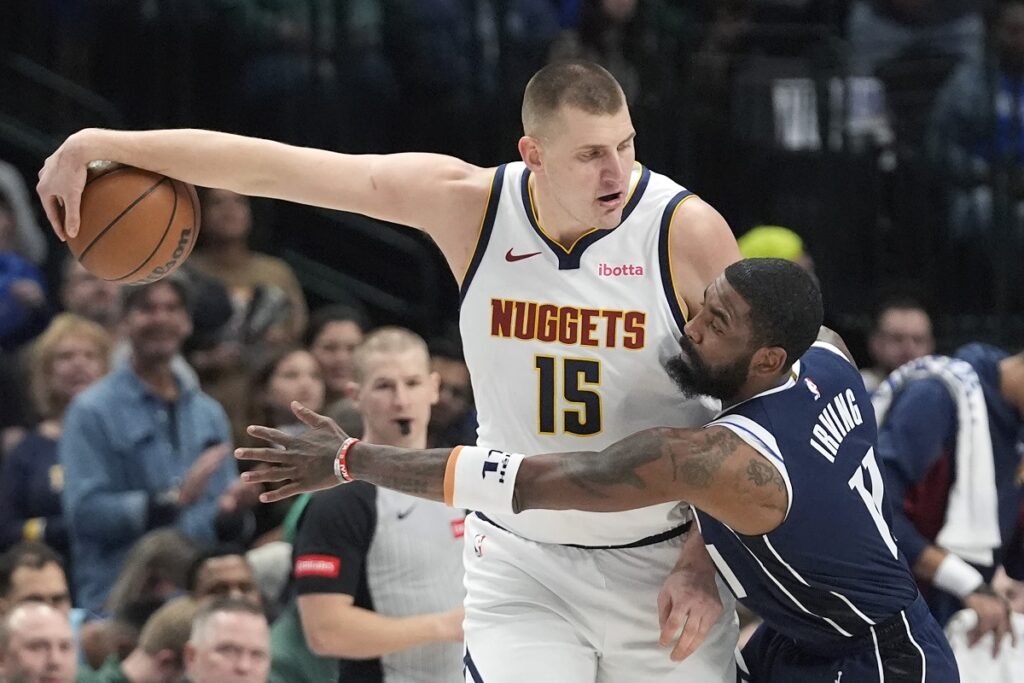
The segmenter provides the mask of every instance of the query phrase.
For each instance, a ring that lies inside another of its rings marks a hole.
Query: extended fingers
[[[274,483],[288,481],[294,479],[299,475],[295,467],[268,467],[249,471],[242,473],[241,478],[243,482],[251,484],[268,483]]]
[[[295,457],[290,451],[273,448],[237,448],[234,454],[236,459],[243,460],[250,460],[264,462],[277,465],[288,465],[290,466],[295,464]]]
[[[998,621],[996,626],[993,631],[994,638],[993,649],[993,658],[998,657],[1004,637],[1009,636],[1011,643],[1011,647],[1016,647],[1016,635],[1013,628],[1012,619],[1012,614],[1009,604],[1004,602],[1005,611],[1003,617]]]
[[[294,438],[290,435],[280,430],[259,425],[250,425],[247,429],[247,433],[252,436],[271,443],[287,448],[294,443]]]
[[[290,483],[272,491],[267,492],[260,494],[260,501],[264,503],[273,503],[304,492],[306,491],[298,483]]]
[[[329,418],[319,414],[304,405],[298,401],[292,401],[291,408],[296,417],[308,426],[314,429],[325,425]]]
[[[62,198],[64,206],[64,227],[68,236],[73,237],[77,236],[80,226],[81,221],[80,214],[80,207],[81,197],[80,193],[72,192]]]
[[[667,646],[676,641],[687,620],[687,612],[679,608],[673,609],[661,619],[661,632],[659,642],[660,646]]]
[[[690,655],[699,647],[706,637],[709,629],[709,619],[691,613],[688,618],[682,633],[678,641],[671,654],[672,661],[681,661]]]
[[[62,241],[66,241],[68,236],[65,230],[59,203],[56,197],[50,197],[42,200],[42,204],[45,214],[58,238]]]

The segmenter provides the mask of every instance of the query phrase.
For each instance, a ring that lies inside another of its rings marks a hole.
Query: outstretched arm
[[[616,511],[634,509],[664,502],[686,501],[744,534],[766,533],[782,523],[788,507],[788,492],[780,472],[761,455],[724,426],[701,429],[656,428],[639,432],[600,451],[540,455],[523,460],[513,484],[512,509],[517,512],[528,509],[573,509],[593,511]],[[250,427],[250,433],[284,448],[238,449],[236,457],[273,463],[278,466],[245,474],[246,481],[283,482],[279,489],[262,496],[267,503],[298,493],[337,485],[333,462],[346,436],[333,421],[295,404],[296,415],[313,429],[294,437],[265,427]],[[348,452],[348,470],[352,476],[391,489],[438,501],[446,500],[445,485],[472,487],[486,479],[469,476],[463,481],[453,476],[449,460],[461,457],[448,449],[414,450],[359,443]]]
[[[575,509],[597,511],[620,511],[673,501],[686,501],[744,534],[764,533],[781,523],[788,507],[788,493],[780,473],[761,455],[724,426],[700,429],[655,428],[640,432],[613,444],[599,453],[564,453],[535,456],[524,461],[517,478],[514,499],[515,511],[530,509]]]
[[[36,187],[47,216],[59,237],[78,232],[80,196],[86,182],[86,167],[91,161],[104,160],[139,167],[197,185],[232,190],[242,194],[275,198],[356,213],[425,230],[436,241],[454,267],[461,268],[476,240],[493,172],[449,156],[431,154],[349,155],[212,131],[190,129],[139,131],[85,129],[69,137],[46,161]]]

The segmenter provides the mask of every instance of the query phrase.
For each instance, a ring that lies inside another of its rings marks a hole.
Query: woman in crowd
[[[316,359],[319,364],[325,384],[325,413],[340,424],[347,433],[362,436],[361,418],[346,395],[346,388],[353,380],[353,353],[362,341],[368,326],[366,315],[354,307],[336,303],[319,309],[312,314],[304,339],[304,344]]]
[[[0,546],[4,549],[22,540],[42,541],[68,557],[68,536],[61,505],[63,474],[57,458],[57,445],[62,433],[62,420],[67,407],[76,395],[106,374],[112,339],[98,324],[66,312],[54,318],[32,347],[30,357],[29,383],[34,405],[41,420],[33,431],[5,457],[0,478]]]
[[[247,424],[255,424],[272,426],[286,432],[299,432],[307,428],[296,419],[290,408],[291,401],[298,401],[315,410],[323,410],[325,394],[325,384],[318,362],[310,352],[300,347],[291,347],[271,354],[257,369],[250,379],[248,395],[249,403]],[[271,505],[259,505],[255,508],[257,545],[278,539],[280,535],[280,526],[292,502],[291,500]],[[243,441],[251,441],[248,436]]]

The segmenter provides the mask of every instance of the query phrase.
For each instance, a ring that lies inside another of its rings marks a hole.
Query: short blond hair
[[[165,650],[172,650],[180,661],[185,645],[189,640],[193,620],[199,610],[199,604],[188,596],[172,599],[154,612],[145,623],[139,636],[138,647],[151,656]]]
[[[611,73],[596,63],[580,60],[553,62],[539,70],[530,80],[525,89],[521,113],[524,134],[536,137],[547,122],[563,107],[572,107],[593,115],[611,115],[619,113],[626,105],[626,99],[622,88]]]
[[[408,329],[395,326],[387,326],[378,329],[366,336],[363,341],[356,349],[353,355],[354,377],[357,382],[363,381],[370,356],[382,353],[399,353],[411,350],[422,350],[429,372],[429,353],[427,345],[422,337]]]
[[[104,364],[105,372],[109,367],[109,358],[113,341],[105,329],[95,322],[71,313],[62,313],[55,316],[46,329],[36,340],[31,348],[29,366],[29,383],[31,395],[36,408],[42,417],[55,417],[62,406],[57,405],[57,401],[49,386],[49,376],[52,370],[58,344],[70,337],[83,338],[94,343]]]

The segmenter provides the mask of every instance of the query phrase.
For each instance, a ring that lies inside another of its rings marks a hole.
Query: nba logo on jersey
[[[808,389],[814,396],[814,400],[816,401],[820,399],[821,395],[820,391],[817,386],[809,377],[805,377],[804,381]]]

